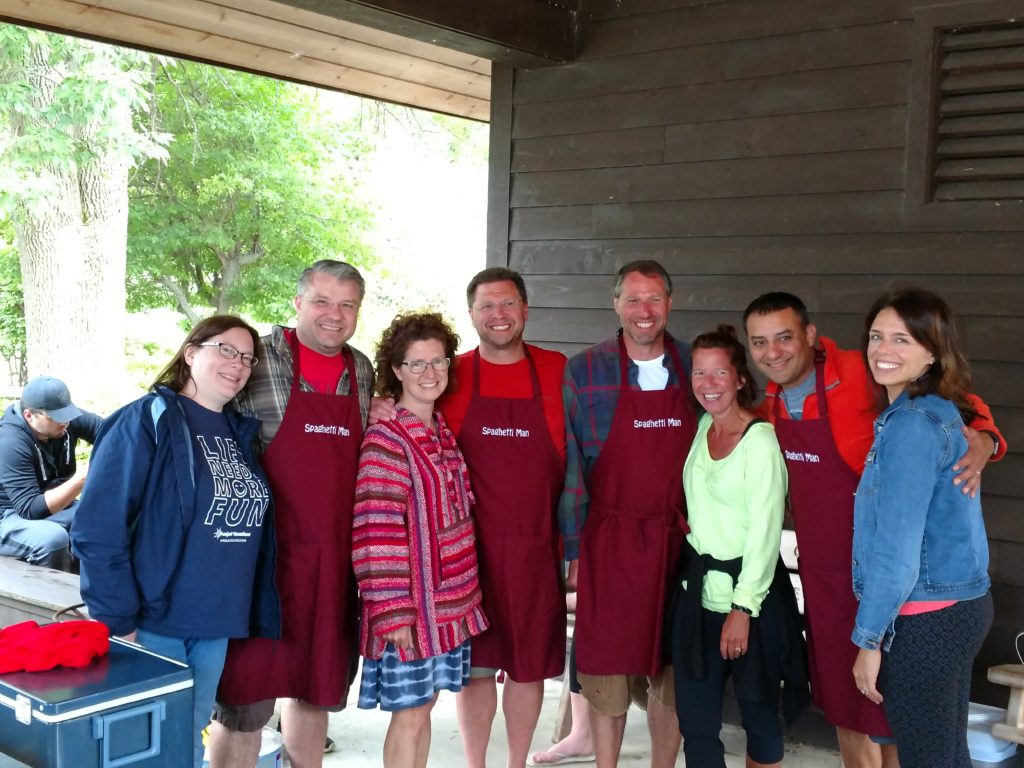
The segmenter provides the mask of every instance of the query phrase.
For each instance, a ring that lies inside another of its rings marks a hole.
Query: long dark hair
[[[720,349],[728,353],[732,365],[740,378],[741,386],[737,392],[737,401],[741,408],[751,411],[756,401],[757,388],[748,368],[746,350],[740,342],[735,328],[731,325],[721,324],[713,331],[696,336],[691,345],[691,350],[704,349]]]
[[[946,302],[936,294],[923,289],[910,288],[887,292],[875,301],[866,317],[862,347],[865,357],[871,328],[877,316],[883,309],[892,308],[906,326],[911,336],[934,356],[935,362],[917,379],[907,384],[905,390],[911,398],[928,394],[935,394],[951,401],[958,407],[965,423],[969,423],[978,415],[966,395],[971,391],[971,371],[962,350],[953,312]]]
[[[233,315],[214,315],[197,323],[185,339],[174,356],[153,382],[152,388],[163,385],[176,392],[184,390],[191,378],[191,370],[185,359],[185,351],[189,346],[197,345],[231,329],[242,328],[252,336],[254,351],[258,349],[259,336],[256,330],[241,318]]]

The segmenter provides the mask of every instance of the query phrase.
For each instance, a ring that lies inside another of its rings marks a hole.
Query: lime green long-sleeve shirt
[[[702,603],[706,609],[723,613],[729,612],[733,603],[748,608],[757,616],[773,577],[779,554],[788,478],[784,460],[772,426],[765,422],[753,424],[728,456],[720,460],[713,459],[708,450],[707,435],[712,423],[710,415],[704,414],[684,467],[683,482],[691,531],[687,538],[697,552],[725,560],[743,556],[742,569],[735,585],[729,575],[709,570],[703,586]]]

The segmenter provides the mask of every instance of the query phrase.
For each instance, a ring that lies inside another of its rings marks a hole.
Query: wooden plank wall
[[[490,244],[489,261],[518,269],[527,277],[532,304],[528,332],[532,340],[571,353],[612,333],[617,323],[610,307],[611,277],[622,263],[645,256],[665,263],[676,283],[671,330],[685,339],[722,321],[737,324],[748,301],[765,290],[788,290],[803,296],[822,331],[847,346],[857,346],[864,311],[881,290],[910,283],[936,290],[954,304],[973,365],[977,390],[990,404],[1012,448],[1009,457],[986,470],[984,506],[991,542],[996,621],[977,667],[1014,660],[1013,636],[1024,629],[1024,285],[1024,220],[968,228],[913,224],[903,213],[914,7],[929,4],[920,0],[593,0],[584,3],[578,61],[560,67],[495,74],[492,135],[511,142],[511,150],[492,164],[492,202],[508,200],[508,217]],[[1005,706],[1005,694],[976,674],[977,697]]]

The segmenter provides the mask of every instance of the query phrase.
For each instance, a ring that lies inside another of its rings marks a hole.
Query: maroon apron
[[[483,608],[491,628],[472,640],[472,665],[503,669],[516,682],[537,681],[560,675],[564,667],[566,640],[565,602],[561,584],[556,507],[564,483],[565,465],[552,442],[544,410],[540,383],[535,363],[526,351],[533,388],[533,398],[523,399],[480,396],[480,350],[473,355],[473,392],[458,442],[467,462],[476,503],[473,514],[476,527],[479,569]],[[484,434],[484,426],[509,431],[502,435]]]
[[[797,420],[782,418],[779,392],[773,406],[776,435],[785,456],[789,480],[789,493],[799,553],[799,569],[804,597],[811,685],[814,702],[825,714],[827,720],[835,726],[878,736],[891,734],[882,707],[871,702],[857,690],[852,673],[858,649],[851,640],[857,608],[852,585],[852,548],[854,497],[860,478],[843,459],[835,443],[830,425],[825,387],[824,353],[818,349],[815,354],[816,393],[819,418]]]
[[[589,512],[581,533],[575,634],[578,670],[591,675],[628,674],[656,675],[664,664],[662,647],[665,603],[674,578],[686,529],[681,473],[696,431],[696,416],[685,373],[674,344],[666,333],[664,342],[679,379],[678,385],[658,391],[633,390],[629,385],[626,348],[620,336],[620,392],[608,437],[587,480]]]
[[[351,539],[355,481],[362,426],[354,359],[348,347],[343,350],[350,377],[350,396],[301,391],[298,340],[291,337],[294,373],[289,399],[281,425],[261,459],[274,499],[277,548],[275,581],[281,601],[282,639],[251,638],[231,641],[220,684],[219,699],[230,704],[245,704],[278,697],[299,698],[316,706],[339,706],[347,696],[351,662],[356,652],[357,607],[356,586],[351,563]]]

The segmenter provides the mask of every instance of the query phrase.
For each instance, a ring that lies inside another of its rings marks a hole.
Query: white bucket
[[[1017,765],[1016,756],[1016,745],[1012,742],[996,738],[992,734],[992,724],[1005,721],[1006,710],[971,702],[969,708],[967,734],[970,757],[975,768],[1007,768]]]

